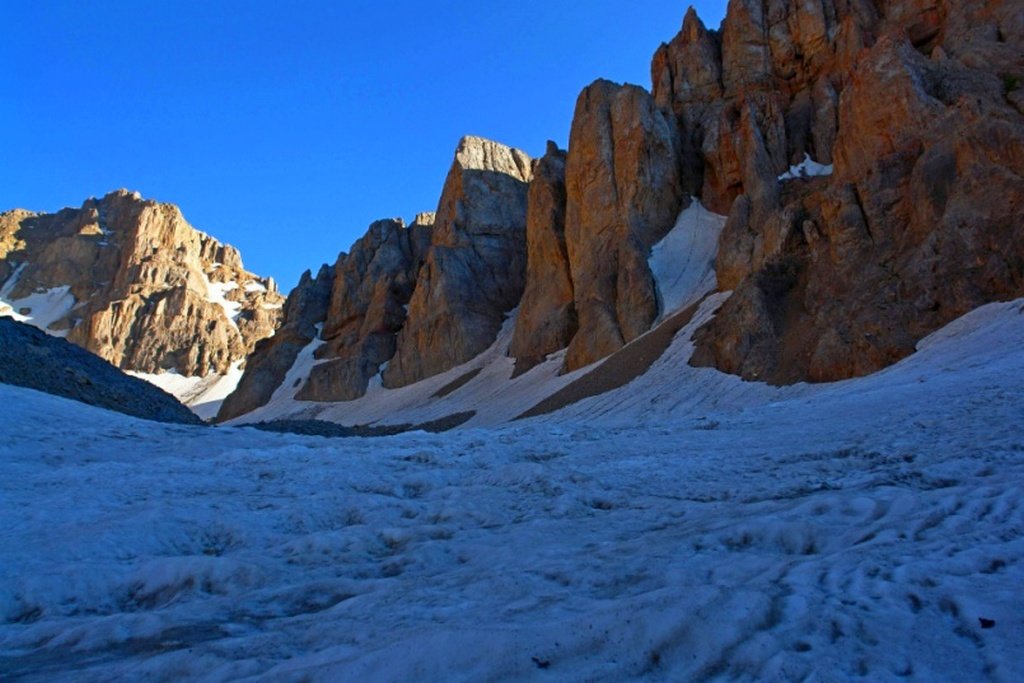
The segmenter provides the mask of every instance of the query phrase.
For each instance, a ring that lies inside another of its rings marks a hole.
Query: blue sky
[[[10,0],[0,7],[6,38],[0,42],[0,210],[17,207],[51,212],[123,186],[180,206],[192,225],[238,247],[249,270],[276,277],[287,291],[304,270],[335,259],[376,219],[434,209],[458,139],[464,134],[483,135],[540,155],[548,138],[565,146],[577,94],[598,76],[650,87],[649,64],[656,47],[676,34],[689,3],[666,0],[592,0],[583,4],[537,0],[458,2],[58,2]],[[724,12],[725,0],[693,2],[709,27],[718,27]]]

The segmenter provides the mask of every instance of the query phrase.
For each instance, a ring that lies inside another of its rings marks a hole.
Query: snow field
[[[206,429],[145,423],[22,389],[0,386],[6,437],[0,445],[0,677],[22,680],[568,680],[1023,680],[1024,674],[1024,443],[1022,388],[1024,301],[983,307],[924,341],[918,354],[874,377],[787,392],[720,384],[745,402],[726,411],[704,401],[643,401],[658,385],[624,386],[628,420],[604,411],[570,417],[561,413],[497,428],[367,439],[332,440],[230,428]]]

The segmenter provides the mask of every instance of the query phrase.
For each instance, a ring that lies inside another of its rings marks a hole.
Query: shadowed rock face
[[[381,376],[386,387],[401,387],[447,370],[478,355],[494,341],[506,314],[517,305],[523,293],[526,270],[527,189],[531,174],[531,160],[525,153],[482,138],[466,137],[460,143],[440,200],[430,247],[409,305],[408,318],[398,337],[396,353]]]
[[[335,273],[334,269],[324,264],[314,279],[308,270],[302,276],[298,284],[289,295],[284,306],[283,322],[275,335],[259,342],[247,361],[245,372],[236,390],[225,399],[217,415],[217,421],[226,421],[252,411],[268,403],[285,378],[301,350],[317,339],[317,326],[322,325],[327,315]]]
[[[579,326],[566,352],[566,370],[574,370],[603,358],[649,329],[659,312],[655,285],[647,263],[650,248],[671,229],[683,205],[677,132],[644,89],[634,86],[623,86],[599,80],[584,90],[577,102],[566,165],[566,192],[567,200],[565,238]]]
[[[420,215],[416,224],[407,229],[401,220],[386,220],[373,223],[366,235],[355,244],[349,254],[340,257],[335,268],[333,289],[322,334],[325,343],[315,356],[323,362],[313,368],[308,381],[297,396],[300,400],[343,401],[355,399],[365,394],[369,381],[395,353],[398,333],[406,320],[406,309],[416,284],[416,277],[425,255],[424,237],[429,238],[431,215]]]
[[[559,150],[553,142],[549,142],[546,156],[534,162],[533,175],[528,194],[527,235],[527,269],[526,286],[520,306],[509,354],[517,359],[517,370],[522,372],[542,361],[545,356],[566,347],[577,330],[577,316],[565,237],[566,194],[565,181],[566,152]]]
[[[721,238],[717,265],[720,287],[735,290],[715,319],[698,332],[694,363],[773,382],[834,380],[873,372],[911,353],[917,340],[982,303],[1024,295],[1024,247],[1021,205],[1024,198],[1024,106],[1013,75],[1024,71],[1024,19],[1018,2],[995,0],[967,3],[906,0],[880,4],[853,0],[809,3],[733,0],[720,36],[706,31],[689,15],[683,31],[655,57],[655,92],[659,105],[674,114],[683,138],[699,146],[704,203],[732,210]],[[697,69],[683,55],[712,54],[720,43],[721,99],[694,105],[693,92],[713,90],[713,68]],[[806,155],[835,166],[830,177],[778,181],[779,175]]]
[[[25,387],[67,398],[144,419],[162,422],[188,424],[202,424],[201,420],[172,396],[142,380],[125,374],[106,361],[66,341],[47,334],[34,327],[6,318],[0,318],[0,383]]]
[[[47,327],[50,332],[60,334],[123,369],[154,373],[171,369],[189,377],[223,373],[253,349],[257,341],[272,333],[279,319],[282,299],[272,281],[244,271],[238,251],[190,227],[176,206],[144,200],[138,195],[122,190],[84,203],[81,209],[66,209],[54,214],[34,214],[18,210],[0,214],[0,280],[6,300],[16,302],[44,290],[67,287],[67,309]],[[20,312],[30,317],[40,311],[25,310]]]

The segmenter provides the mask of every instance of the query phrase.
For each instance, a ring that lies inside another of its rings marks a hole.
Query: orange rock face
[[[509,354],[517,359],[517,369],[521,372],[538,363],[547,355],[567,347],[578,327],[565,235],[566,192],[565,185],[565,171],[566,153],[550,142],[545,156],[535,162],[528,195],[527,234],[528,265],[525,291],[519,307],[519,312]]]
[[[233,363],[243,360],[259,340],[273,333],[279,319],[283,300],[272,281],[244,271],[238,251],[192,228],[175,206],[146,200],[124,190],[86,201],[80,209],[66,209],[55,214],[32,214],[18,210],[0,215],[0,277],[8,300],[19,301],[40,291],[68,287],[68,310],[46,326],[50,332],[60,334],[121,368],[150,373],[173,370],[190,377],[224,373]]]
[[[647,330],[659,313],[654,282],[647,263],[650,248],[671,229],[684,201],[678,154],[678,138],[673,127],[646,91],[635,86],[623,86],[600,80],[583,91],[577,102],[566,165],[566,244],[579,327],[568,347],[565,369],[574,370],[607,356]]]
[[[984,302],[1024,296],[1024,123],[1013,76],[1024,69],[1024,20],[1019,3],[996,0],[973,3],[902,1],[886,3],[879,12],[869,3],[823,3],[824,32],[818,15],[801,12],[805,3],[765,3],[753,0],[731,3],[723,37],[723,111],[741,108],[730,127],[705,127],[705,191],[722,200],[738,192],[719,246],[719,283],[735,292],[713,321],[698,332],[694,361],[748,377],[778,382],[833,380],[873,372],[911,353],[920,338]],[[835,165],[829,177],[777,180],[772,177],[804,154]]]

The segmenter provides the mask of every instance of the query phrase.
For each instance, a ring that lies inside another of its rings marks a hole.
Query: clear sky
[[[277,278],[287,292],[302,271],[333,259],[363,233],[372,220],[434,209],[458,139],[465,134],[482,135],[540,155],[548,138],[565,147],[576,97],[583,87],[598,77],[650,86],[649,62],[658,44],[675,36],[689,3],[672,0],[562,0],[394,1],[180,1],[144,2],[5,0],[0,6],[5,35],[0,48],[0,210],[17,207],[51,212],[123,186],[149,197],[178,204],[192,225],[240,248],[247,269]],[[717,28],[724,14],[725,0],[694,1],[707,26]]]

